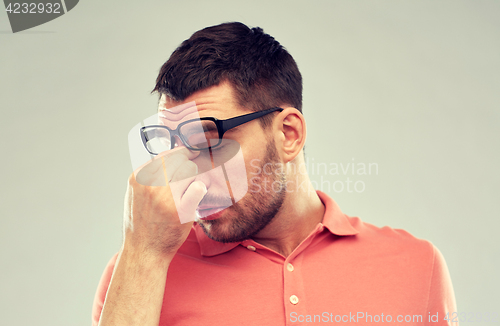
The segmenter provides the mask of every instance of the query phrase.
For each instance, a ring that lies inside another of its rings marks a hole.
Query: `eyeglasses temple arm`
[[[278,107],[270,109],[256,112],[237,117],[232,118],[225,120],[219,120],[219,121],[222,125],[222,130],[223,128],[224,132],[228,130],[233,128],[250,121],[261,117],[275,111],[283,111],[283,109]]]

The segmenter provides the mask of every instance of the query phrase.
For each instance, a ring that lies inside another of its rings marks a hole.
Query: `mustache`
[[[232,205],[233,203],[230,197],[226,196],[220,196],[207,193],[204,197],[199,204],[199,206],[203,206],[222,207],[228,207]]]

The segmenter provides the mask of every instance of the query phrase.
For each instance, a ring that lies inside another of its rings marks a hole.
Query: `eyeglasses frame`
[[[183,135],[178,131],[182,126],[188,123],[196,121],[205,121],[203,120],[213,121],[216,125],[218,131],[219,139],[218,143],[209,147],[214,148],[220,145],[224,134],[229,130],[236,127],[266,115],[270,113],[278,111],[280,112],[285,109],[279,107],[275,107],[270,109],[251,113],[223,120],[212,117],[204,117],[197,119],[193,119],[182,122],[173,130],[164,125],[153,125],[143,126],[140,130],[141,138],[144,146],[151,155],[158,155],[158,154],[150,151],[147,146],[148,139],[146,135],[145,129],[154,127],[166,129],[169,131],[171,139],[171,149],[175,148],[175,136],[177,135],[183,144],[189,149],[193,151],[200,151],[208,149],[206,148],[194,148],[189,145]]]

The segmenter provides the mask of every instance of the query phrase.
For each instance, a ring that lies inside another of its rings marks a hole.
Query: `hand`
[[[125,200],[124,227],[124,238],[123,249],[140,254],[153,254],[172,258],[188,236],[195,217],[197,206],[207,192],[206,186],[200,181],[193,182],[197,172],[197,165],[191,160],[198,156],[199,152],[190,151],[183,147],[159,155],[151,162],[137,173],[137,181],[135,174],[130,175]],[[190,222],[181,224],[179,220],[179,214],[185,221],[187,216]],[[175,182],[175,190],[171,191],[170,182]]]

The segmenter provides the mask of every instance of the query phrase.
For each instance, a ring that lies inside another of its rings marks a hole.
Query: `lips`
[[[221,216],[222,212],[226,207],[217,207],[203,206],[199,206],[197,209],[197,215],[203,220],[211,220],[219,218]]]

